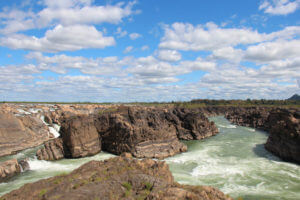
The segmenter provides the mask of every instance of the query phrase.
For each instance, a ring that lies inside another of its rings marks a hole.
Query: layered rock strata
[[[271,108],[255,107],[233,107],[226,112],[225,117],[232,123],[237,125],[251,127],[260,129],[264,130],[268,130],[269,128],[268,119],[270,112]]]
[[[75,158],[83,157],[88,156],[95,155],[101,151],[101,139],[96,129],[94,121],[94,117],[84,116],[76,116],[65,120],[62,125],[60,133],[61,133],[63,141],[70,153],[70,157]]]
[[[38,159],[43,160],[48,160],[50,161],[62,159],[65,157],[71,156],[70,155],[70,153],[66,146],[64,144],[62,138],[58,138],[51,140],[44,143],[44,147],[38,150],[36,154]]]
[[[82,116],[75,116],[62,121],[61,135],[63,143],[71,153],[71,157],[81,157],[96,154],[102,149],[108,152],[119,155],[124,152],[129,152],[137,158],[156,158],[161,159],[187,150],[186,145],[180,142],[179,139],[190,140],[201,139],[215,135],[218,131],[213,122],[209,122],[207,118],[201,113],[186,109],[169,109],[138,107],[120,107],[115,110],[109,110],[96,115]],[[51,143],[49,148],[42,149],[38,154],[39,159],[48,159],[46,155],[50,155],[54,153],[40,153],[50,151],[56,147],[51,148],[51,145],[58,146],[54,143]]]
[[[271,111],[268,120],[269,135],[266,145],[265,143],[265,148],[279,157],[286,161],[294,162],[300,164],[300,112],[295,110],[278,109],[280,110],[275,110]]]
[[[49,133],[48,127],[39,119],[31,116],[17,117],[11,114],[5,113],[0,113],[0,156],[10,155],[22,150],[40,145],[45,141],[49,140],[52,137]]]
[[[67,175],[63,175],[41,180],[37,182],[28,184],[1,197],[2,200],[30,200],[34,199],[39,200],[46,200],[51,199],[62,200],[69,199],[76,200],[89,199],[93,200],[98,199],[150,199],[155,200],[184,199],[207,200],[233,200],[217,189],[206,186],[195,186],[181,185],[175,182],[173,177],[166,163],[149,159],[139,160],[133,159],[128,155],[125,157],[118,157],[103,161],[90,161]]]

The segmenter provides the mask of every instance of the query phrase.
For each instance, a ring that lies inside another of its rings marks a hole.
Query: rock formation
[[[138,158],[155,158],[162,159],[187,150],[186,145],[180,142],[179,139],[190,140],[198,140],[215,135],[218,131],[213,122],[209,122],[207,118],[201,113],[186,109],[168,109],[141,107],[119,107],[118,109],[105,111],[100,114],[92,115],[73,116],[62,121],[61,133],[63,144],[67,147],[68,151],[63,150],[62,146],[59,147],[59,152],[70,152],[70,157],[82,157],[97,154],[101,149],[101,144],[104,151],[119,155],[124,152],[129,152],[134,156]],[[57,148],[56,142],[46,144],[47,146],[38,152],[38,159],[47,159],[56,157],[54,156],[47,156],[55,154],[51,152]],[[68,157],[68,154],[63,157]]]
[[[97,129],[102,139],[103,150],[119,155],[124,152],[130,152],[136,157],[141,158],[145,157],[152,158],[162,158],[174,155],[187,150],[186,146],[178,140],[177,135],[176,126],[168,120],[168,116],[172,114],[167,110],[150,108],[140,107],[124,107],[115,112],[101,115],[97,117],[96,124]]]
[[[62,139],[64,143],[67,147],[69,151],[72,158],[76,158],[94,155],[101,151],[101,139],[96,129],[93,116],[89,117],[90,116],[76,116],[65,120],[62,125],[61,130]]]
[[[5,181],[14,176],[20,173],[21,172],[21,168],[17,160],[15,159],[11,159],[13,160],[10,160],[0,163],[0,183]]]
[[[220,191],[214,188],[205,186],[193,186],[181,185],[175,182],[173,177],[166,163],[149,159],[141,160],[132,159],[128,154],[126,157],[118,157],[103,161],[90,161],[67,175],[63,175],[41,180],[37,182],[28,184],[1,197],[2,200],[30,200],[34,199],[39,200],[55,199],[60,200],[70,199],[74,200],[89,199],[93,200],[98,199],[150,199],[165,200],[174,199],[229,200],[233,200],[229,196],[225,195]]]
[[[214,123],[215,122],[210,122],[204,114],[198,110],[192,109],[177,108],[170,110],[167,117],[168,121],[172,122],[176,128],[178,138],[184,140],[198,140],[206,138],[212,136],[216,135],[218,132],[218,130]]]
[[[62,158],[67,157],[70,155],[69,151],[65,145],[64,144],[62,138],[55,138],[55,139],[48,141],[44,143],[44,147],[38,150],[36,154],[38,159],[43,160],[51,160],[49,161],[55,160],[64,159]]]
[[[257,107],[232,107],[226,112],[225,117],[232,123],[237,125],[251,127],[260,129],[264,130],[268,130],[268,122],[267,122],[270,110],[269,108]]]
[[[266,145],[265,143],[265,148],[281,158],[286,161],[296,162],[296,163],[300,164],[300,112],[296,110],[276,109],[271,111],[268,120],[269,131],[269,135]]]
[[[282,159],[286,161],[294,162],[300,164],[300,111],[296,109],[263,108],[259,107],[251,107],[249,108],[234,108],[226,112],[226,118],[233,123],[238,125],[251,127],[261,129],[267,131],[269,135],[265,148]]]
[[[3,156],[13,154],[18,151],[37,146],[50,139],[48,128],[40,119],[31,116],[17,117],[11,114],[7,113],[6,114],[0,113],[0,156]]]

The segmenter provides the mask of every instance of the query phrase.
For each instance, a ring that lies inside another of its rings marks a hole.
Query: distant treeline
[[[298,100],[270,100],[262,99],[256,100],[258,99],[237,100],[219,100],[201,99],[196,99],[189,102],[192,104],[202,104],[206,106],[216,106],[223,105],[221,106],[231,105],[244,106],[242,105],[248,106],[252,106],[250,105],[257,106],[261,105],[280,106],[299,105],[300,105],[300,101]]]
[[[182,101],[160,102],[132,102],[128,103],[124,102],[120,102],[116,103],[110,102],[99,103],[95,102],[33,102],[17,101],[19,102],[13,101],[4,101],[0,102],[1,103],[11,103],[32,104],[89,104],[112,105],[120,104],[126,105],[130,105],[153,106],[171,106],[193,108],[207,106],[263,106],[272,106],[295,107],[300,107],[300,100],[270,100],[262,99],[258,100],[254,99],[240,100],[221,100],[201,99],[194,99],[196,100],[186,101]]]

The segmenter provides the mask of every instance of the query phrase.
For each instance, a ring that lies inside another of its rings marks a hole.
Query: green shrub
[[[130,183],[126,182],[125,182],[121,185],[126,188],[127,191],[130,191],[132,189],[132,185]]]
[[[46,194],[47,190],[46,189],[42,189],[39,194],[40,198],[41,197]]]

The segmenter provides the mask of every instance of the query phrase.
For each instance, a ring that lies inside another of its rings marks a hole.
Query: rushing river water
[[[215,121],[220,131],[219,135],[200,141],[190,141],[185,143],[188,145],[188,152],[180,154],[170,158],[165,159],[168,164],[176,180],[182,184],[201,185],[210,185],[218,188],[225,193],[230,195],[235,198],[241,197],[245,200],[249,199],[258,200],[277,199],[300,200],[300,166],[288,163],[282,161],[265,150],[263,145],[266,141],[267,137],[266,133],[249,128],[232,125],[222,117],[215,117],[210,119]],[[13,157],[20,158],[27,156],[31,157],[29,162],[31,170],[21,174],[9,182],[0,184],[0,196],[27,183],[36,181],[40,179],[49,177],[70,171],[91,160],[102,160],[114,156],[107,153],[101,153],[92,157],[77,159],[66,159],[53,162],[43,161],[39,161],[34,158],[35,149],[31,149],[22,152],[16,155],[0,159],[2,161]]]

